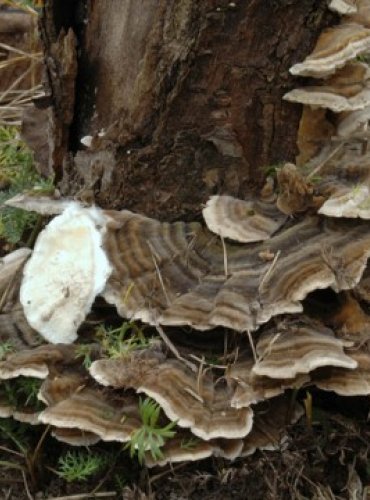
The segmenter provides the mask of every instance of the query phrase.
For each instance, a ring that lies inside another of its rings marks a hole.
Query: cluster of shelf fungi
[[[370,396],[370,318],[367,313],[370,300],[370,274],[366,264],[370,255],[370,157],[367,126],[370,116],[370,67],[357,59],[370,51],[370,0],[332,0],[329,7],[341,14],[340,24],[322,32],[312,55],[290,69],[294,75],[315,78],[318,84],[290,91],[284,99],[304,104],[298,139],[299,151],[297,165],[286,164],[269,177],[259,196],[238,200],[228,196],[213,196],[203,209],[204,223],[164,223],[127,211],[107,211],[66,200],[21,196],[9,201],[11,205],[57,215],[38,237],[34,250],[20,249],[2,259],[0,275],[1,306],[0,341],[14,346],[0,363],[0,379],[9,383],[18,377],[35,377],[42,380],[38,397],[44,408],[11,406],[0,384],[0,415],[35,424],[50,424],[54,438],[75,445],[89,445],[101,441],[128,442],[133,432],[140,427],[139,397],[151,396],[162,408],[162,423],[176,420],[176,436],[166,441],[159,459],[147,453],[145,459],[148,466],[205,458],[213,455],[233,459],[251,454],[257,449],[278,449],[288,425],[302,416],[303,408],[291,399],[292,389],[315,387],[344,396]],[[89,314],[97,295],[104,298],[124,319],[149,325],[145,331],[160,333],[149,339],[146,345],[111,358],[92,336],[94,322]],[[81,361],[86,347],[93,362],[88,368]]]

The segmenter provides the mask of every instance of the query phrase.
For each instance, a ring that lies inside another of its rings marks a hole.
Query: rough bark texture
[[[319,32],[334,21],[325,0],[247,0],[232,2],[208,0],[113,0],[109,2],[49,0],[42,21],[43,38],[48,58],[49,77],[55,109],[70,106],[74,120],[59,118],[62,123],[62,154],[56,156],[56,169],[63,193],[93,200],[103,207],[126,208],[163,219],[195,218],[210,194],[225,193],[243,198],[248,191],[258,188],[262,183],[266,166],[294,159],[296,154],[296,137],[301,112],[299,107],[282,101],[282,95],[298,83],[288,72],[289,67],[306,56],[312,48]],[[78,38],[78,63],[75,100],[69,92],[57,85],[63,71],[61,61],[55,60],[55,47],[71,26]],[[105,135],[94,139],[92,147],[86,148],[79,142],[84,135],[96,136],[103,128]]]

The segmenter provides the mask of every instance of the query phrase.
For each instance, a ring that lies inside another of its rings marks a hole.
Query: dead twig
[[[249,329],[247,330],[247,334],[251,348],[255,364],[258,360],[257,358],[257,354],[255,346]]]
[[[23,480],[24,485],[26,494],[29,500],[34,500],[34,498],[31,494],[29,489],[27,480],[26,475],[24,470],[22,470],[22,474]]]
[[[105,492],[89,493],[72,495],[53,497],[47,497],[47,499],[45,500],[82,500],[87,499],[89,500],[95,498],[100,498],[117,497],[117,492],[113,491],[109,491],[111,492]]]
[[[276,265],[276,264],[281,252],[282,251],[278,250],[274,258],[266,272],[263,276],[259,284],[258,288],[258,292],[261,292],[263,286],[269,278],[273,271]]]
[[[175,346],[165,333],[161,326],[157,323],[155,327],[160,336],[169,349],[175,356],[178,359],[185,363],[191,370],[195,372],[197,371],[197,367],[192,363],[183,357],[181,356],[179,352]]]

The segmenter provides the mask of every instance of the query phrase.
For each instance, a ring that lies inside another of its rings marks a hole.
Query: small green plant
[[[364,63],[369,64],[370,60],[369,54],[361,54],[355,57],[356,61]]]
[[[193,451],[200,441],[198,438],[194,437],[190,437],[190,438],[182,440],[180,445],[182,449],[191,451],[192,449]]]
[[[37,378],[20,376],[15,379],[2,381],[1,387],[3,388],[7,400],[10,405],[15,408],[20,408],[29,407],[35,411],[39,410],[43,407],[43,403],[37,397],[40,387],[43,381]]]
[[[90,345],[80,344],[76,346],[75,354],[75,358],[82,358],[82,363],[85,369],[89,369],[92,363],[91,355],[92,351],[92,347]]]
[[[0,343],[0,360],[4,360],[7,355],[8,354],[14,351],[14,347],[11,341],[8,341]]]
[[[279,164],[275,164],[267,166],[264,169],[265,177],[274,177],[275,179],[278,170],[283,167],[283,163],[277,163]]]
[[[140,328],[133,322],[124,322],[119,328],[113,329],[107,329],[104,325],[100,325],[97,330],[96,336],[99,341],[104,353],[110,358],[124,357],[134,350],[146,348],[150,346],[150,339],[146,338],[141,328]]]
[[[154,460],[162,458],[163,456],[161,449],[165,443],[166,440],[173,437],[177,432],[172,429],[176,426],[177,422],[175,421],[169,423],[164,427],[157,427],[161,409],[159,405],[150,398],[147,398],[143,401],[140,397],[139,406],[139,411],[142,422],[142,426],[133,433],[127,446],[130,450],[130,456],[132,457],[137,453],[139,463],[142,464],[146,451],[150,452]]]
[[[0,439],[3,444],[5,440],[12,442],[16,447],[23,455],[27,455],[30,447],[29,442],[29,425],[23,423],[17,422],[10,418],[8,419],[0,419]]]
[[[90,451],[80,450],[69,451],[63,456],[59,457],[58,464],[57,474],[68,482],[79,481],[87,481],[92,476],[106,469],[109,463],[105,455],[99,455]]]
[[[4,206],[4,202],[18,194],[25,191],[37,194],[48,192],[53,188],[53,183],[51,179],[43,179],[37,172],[34,167],[34,162],[32,153],[18,137],[18,131],[16,127],[0,127],[0,189],[0,231],[0,236],[12,244],[18,244],[26,232],[31,231],[39,219],[38,215],[34,213],[10,207]]]

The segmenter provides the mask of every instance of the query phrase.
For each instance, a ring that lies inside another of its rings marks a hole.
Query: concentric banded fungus
[[[359,218],[364,219],[370,219],[370,192],[368,187],[364,185],[357,186],[348,192],[340,196],[333,196],[322,205],[318,212],[319,213],[327,216],[334,217]]]
[[[274,205],[255,201],[245,201],[236,199],[230,196],[213,196],[208,201],[206,206],[203,210],[203,216],[208,228],[213,232],[223,237],[242,242],[254,242],[268,239],[283,224],[285,217],[278,211]]]
[[[315,171],[317,164],[324,164],[319,173],[319,180],[316,184],[316,189],[322,196],[325,200],[317,213],[331,217],[360,218],[367,219],[369,210],[367,206],[369,202],[370,160],[370,154],[361,154],[361,144],[351,141],[347,144],[340,144],[340,148],[337,147],[333,150],[328,152],[329,157],[323,161],[312,161],[311,168]]]
[[[356,133],[363,133],[367,131],[367,126],[370,119],[370,106],[368,106],[359,110],[349,112],[345,112],[341,114],[337,124],[337,127],[336,131],[337,135],[340,139],[347,139],[347,140],[356,135]],[[362,137],[366,139],[366,135]]]
[[[357,56],[369,51],[370,47],[370,30],[359,24],[353,23],[343,24],[327,29],[320,35],[314,50],[302,63],[295,64],[290,70],[293,75],[302,76],[310,76],[319,78],[323,78],[329,76],[335,72],[337,68],[343,67],[347,61],[354,59]]]
[[[55,343],[60,342],[70,343],[77,338],[76,332],[88,312],[97,294],[101,292],[111,271],[109,263],[104,252],[101,247],[106,220],[101,210],[92,208],[84,209],[77,204],[73,203],[58,217],[54,218],[38,237],[33,254],[24,269],[24,275],[20,292],[20,299],[30,325],[48,340]]]
[[[20,303],[16,303],[10,310],[9,312],[0,314],[0,343],[5,342],[9,342],[16,351],[23,349],[37,346],[41,344],[42,340],[35,330],[31,328],[27,321],[22,307]]]
[[[329,391],[333,391],[342,396],[365,396],[370,395],[370,355],[367,349],[362,350],[349,353],[358,366],[356,370],[346,370],[342,368],[333,368],[323,371],[319,371],[312,374],[312,379],[314,384],[321,389]]]
[[[195,461],[204,459],[213,456],[225,458],[229,460],[233,460],[241,456],[241,452],[243,447],[243,439],[221,439],[205,441],[195,437],[190,433],[182,433],[176,433],[176,437],[167,440],[161,451],[163,456],[155,461],[148,451],[145,456],[145,462],[148,467],[158,466],[162,466],[168,463],[173,463],[185,461]]]
[[[90,373],[100,384],[116,388],[131,387],[139,392],[143,392],[158,402],[169,419],[176,420],[179,427],[190,428],[193,434],[205,440],[222,437],[232,439],[246,436],[251,430],[253,418],[253,412],[248,408],[237,410],[230,407],[231,391],[220,383],[216,385],[212,375],[210,371],[197,373],[192,371],[184,364],[176,359],[166,359],[165,355],[157,351],[148,350],[132,354],[130,358],[104,360],[95,361],[90,368]]]
[[[336,338],[331,330],[312,320],[306,324],[302,321],[295,325],[293,321],[284,326],[283,325],[269,332],[263,333],[256,346],[258,359],[253,368],[253,372],[257,375],[281,379],[287,378],[292,379],[301,373],[308,373],[319,367],[326,366],[336,366],[351,369],[356,368],[357,364],[352,358],[344,353],[344,347],[352,344]]]
[[[78,429],[58,428],[54,428],[51,432],[52,436],[59,441],[68,444],[72,446],[91,446],[95,444],[100,441],[100,437],[90,432],[81,431]]]
[[[368,28],[370,27],[370,4],[369,0],[356,0],[356,8],[355,12],[349,13],[345,19],[346,21],[355,23],[360,24]]]
[[[64,371],[62,374],[58,374],[53,377],[50,376],[43,382],[38,394],[38,399],[42,401],[48,406],[52,406],[66,399],[86,386],[86,376],[74,371],[69,373]]]
[[[356,0],[331,0],[329,5],[329,9],[340,14],[351,14],[356,12],[357,11],[356,4]]]
[[[42,379],[47,377],[49,373],[49,367],[58,364],[66,364],[75,360],[75,350],[73,346],[61,345],[43,345],[33,349],[25,350],[12,354],[8,355],[5,361],[0,362],[0,380],[15,378],[21,376],[33,377]]]
[[[198,461],[212,456],[215,448],[212,441],[206,441],[196,438],[189,433],[188,434],[177,436],[166,441],[165,445],[161,449],[162,458],[154,459],[149,451],[145,455],[145,463],[148,467],[163,466],[169,463],[175,463],[185,461]]]
[[[4,398],[0,397],[0,418],[8,418],[12,416],[13,414],[13,410],[12,406],[8,403],[6,398],[2,399]]]
[[[80,391],[44,410],[39,416],[39,421],[45,424],[49,424],[57,428],[76,429],[93,433],[98,436],[104,441],[114,441],[125,442],[129,441],[132,432],[139,428],[141,424],[138,409],[138,404],[136,399],[128,396],[121,398],[121,401],[115,403],[112,399],[95,389],[89,388],[85,388]]]
[[[31,250],[28,248],[20,248],[8,254],[0,259],[0,293],[3,294],[4,290],[8,287],[9,281],[13,280],[18,271],[20,270],[27,259],[31,255]]]
[[[336,291],[355,287],[360,279],[370,252],[370,234],[366,223],[349,224],[345,221],[323,221],[319,218],[310,217],[272,237],[267,242],[242,246],[223,245],[220,241],[196,224],[177,223],[173,224],[162,223],[127,212],[113,214],[116,225],[108,230],[105,245],[108,256],[114,270],[103,293],[106,300],[116,306],[120,315],[154,324],[159,323],[167,325],[189,325],[202,330],[218,326],[224,326],[240,331],[253,330],[277,314],[300,312],[302,308],[300,301],[314,289],[331,287]],[[260,257],[261,251],[268,251],[275,256],[274,261],[267,262]]]
[[[4,204],[11,207],[29,211],[33,211],[38,213],[41,215],[59,215],[72,206],[77,206],[75,203],[67,199],[62,199],[57,196],[35,196],[25,193],[21,193],[4,202]]]
[[[317,86],[309,86],[292,90],[283,96],[284,99],[291,102],[297,102],[308,106],[325,108],[337,113],[347,111],[351,111],[363,109],[370,105],[370,71],[368,65],[357,62],[348,64],[333,76],[325,81],[323,85]]]
[[[230,403],[232,407],[239,408],[248,407],[261,401],[268,400],[284,393],[286,389],[295,388],[301,388],[310,381],[310,377],[304,374],[300,374],[293,379],[283,378],[285,379],[272,378],[256,375],[253,370],[254,360],[242,361],[238,361],[230,366],[227,372],[227,377],[235,382],[236,386]]]

